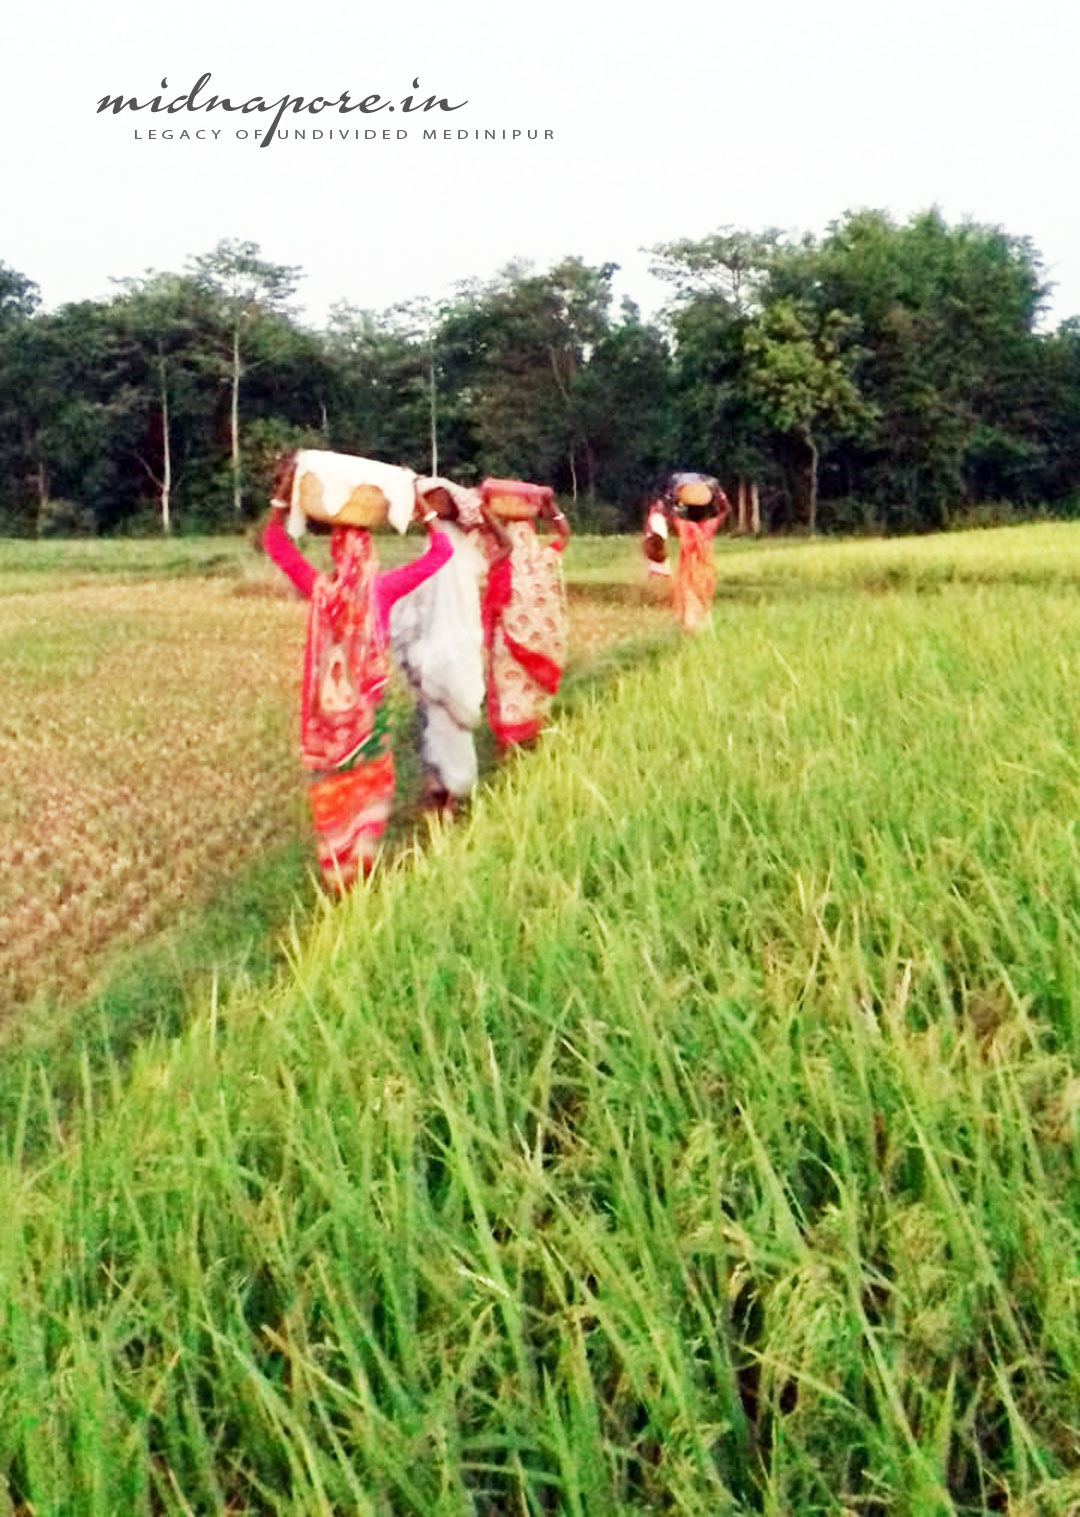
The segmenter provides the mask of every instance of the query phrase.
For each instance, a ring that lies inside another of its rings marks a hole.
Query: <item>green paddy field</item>
[[[467,817],[451,832],[409,821],[409,763],[402,768],[402,819],[373,881],[340,906],[322,905],[310,879],[290,725],[303,612],[243,545],[0,547],[3,907],[38,943],[37,958],[7,937],[0,1093],[0,1512],[37,1517],[175,1513],[491,1517],[507,1514],[1074,1514],[1080,1498],[1080,527],[1062,523],[885,543],[721,543],[712,630],[687,642],[643,583],[639,548],[628,540],[575,540],[566,554],[576,659],[542,747],[486,778]]]

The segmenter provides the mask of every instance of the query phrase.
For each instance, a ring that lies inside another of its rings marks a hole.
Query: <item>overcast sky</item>
[[[142,0],[98,0],[79,7],[47,1],[7,9],[0,133],[4,191],[0,260],[38,282],[46,306],[110,294],[110,279],[181,266],[227,236],[258,242],[265,258],[303,268],[299,297],[309,321],[321,324],[335,300],[378,310],[404,297],[447,294],[458,279],[490,277],[514,257],[545,267],[566,254],[621,264],[619,289],[652,310],[664,293],[649,276],[643,247],[728,226],[821,232],[848,208],[883,207],[900,219],[936,203],[951,222],[968,216],[1032,238],[1054,283],[1050,321],[1080,313],[1080,219],[1073,190],[1080,130],[1075,81],[1080,25],[1070,4],[919,0],[886,6],[872,0],[658,1],[645,6],[565,0],[529,6],[504,0],[395,0],[384,5],[336,0],[190,0],[164,7]],[[258,145],[234,133],[269,125],[269,116],[206,112],[97,114],[102,95],[179,98],[207,71],[212,79],[201,98],[381,96],[397,103],[396,113],[285,116],[281,128],[307,127],[309,138]],[[422,140],[427,128],[540,132],[539,141]],[[451,114],[401,112],[407,94],[467,103]],[[218,140],[146,140],[150,130],[221,130]],[[365,128],[408,131],[406,140],[353,140]]]

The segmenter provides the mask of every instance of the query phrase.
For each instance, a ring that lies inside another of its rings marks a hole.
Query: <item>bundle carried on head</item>
[[[554,493],[551,488],[517,480],[487,478],[483,481],[480,489],[485,506],[495,515],[505,520],[535,519],[545,504],[554,505]]]
[[[727,500],[717,478],[697,472],[686,471],[674,473],[669,477],[663,497],[678,516],[691,521],[702,521],[727,512]]]
[[[465,531],[480,526],[482,521],[480,509],[481,501],[481,494],[479,490],[460,485],[442,476],[430,476],[417,479],[415,486],[417,494],[422,497],[439,490],[444,491],[452,502],[456,512],[458,521]]]
[[[719,483],[714,477],[694,472],[680,472],[672,475],[669,480],[666,492],[668,499],[678,506],[693,508],[710,507],[722,493]]]
[[[292,484],[288,530],[293,537],[301,536],[308,520],[339,526],[376,527],[388,522],[400,533],[405,532],[414,513],[416,475],[412,470],[355,455],[303,448],[296,453]]]
[[[676,496],[680,503],[687,506],[706,506],[711,504],[713,492],[710,484],[704,480],[693,480],[681,484],[676,487]]]

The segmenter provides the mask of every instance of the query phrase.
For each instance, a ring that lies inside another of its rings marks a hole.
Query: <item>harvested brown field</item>
[[[270,567],[239,548],[210,574],[153,579],[141,564],[138,580],[94,572],[94,561],[60,565],[43,575],[0,576],[0,630],[0,751],[6,782],[0,793],[0,1006],[7,1017],[39,996],[68,1000],[88,992],[106,962],[203,907],[210,893],[268,849],[306,838],[307,819],[294,747],[296,693],[306,610]],[[573,559],[568,557],[573,676],[615,643],[656,633],[671,623],[666,604],[634,584],[573,583]]]
[[[198,901],[207,884],[297,823],[288,713],[294,676],[293,653],[301,609],[284,598],[239,596],[226,580],[192,579],[151,583],[89,586],[7,598],[1,605],[2,640],[13,650],[0,667],[0,748],[7,782],[0,796],[0,985],[5,1004],[24,1002],[38,989],[73,995],[85,990],[108,950],[143,940]]]

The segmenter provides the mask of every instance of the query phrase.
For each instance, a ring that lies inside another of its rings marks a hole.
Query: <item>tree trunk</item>
[[[430,445],[431,465],[430,472],[433,477],[438,477],[437,419],[437,407],[434,354],[432,349],[429,361],[430,399]]]
[[[747,530],[748,510],[747,482],[740,476],[737,481],[736,494],[736,530],[739,535],[745,534]]]
[[[40,460],[34,476],[37,487],[38,498],[35,525],[36,537],[40,539],[42,535],[46,512],[49,501],[49,482],[47,468]]]
[[[760,509],[759,488],[756,481],[750,481],[750,530],[755,537],[761,534],[761,516]]]
[[[171,454],[166,361],[159,349],[159,369],[161,400],[163,469],[160,496],[163,535],[171,535]]]
[[[575,508],[578,500],[578,485],[575,458],[575,446],[572,445],[568,452],[568,459],[571,478],[572,492],[572,498]]]
[[[809,535],[816,536],[817,523],[818,469],[819,456],[816,444],[811,434],[806,432],[804,438],[810,453],[809,501],[808,516]]]
[[[231,450],[234,514],[239,519],[242,509],[241,468],[239,442],[239,398],[240,376],[239,328],[235,325],[233,335],[233,349],[231,403]]]

